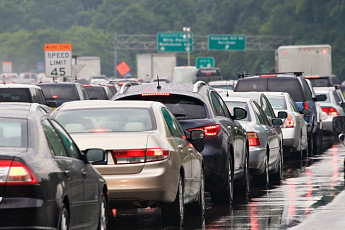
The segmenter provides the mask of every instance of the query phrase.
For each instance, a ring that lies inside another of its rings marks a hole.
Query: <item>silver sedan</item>
[[[295,102],[288,92],[265,92],[264,93],[270,102],[276,114],[281,111],[287,112],[287,118],[284,119],[282,128],[283,136],[283,140],[284,154],[291,154],[295,157],[301,159],[305,155],[307,155],[308,151],[307,129],[307,125]],[[305,115],[311,114],[309,110],[303,109],[302,112]]]
[[[232,111],[234,107],[239,107],[245,109],[247,112],[247,116],[245,119],[239,120],[240,124],[244,127],[247,132],[249,143],[249,169],[253,177],[253,182],[260,186],[267,187],[271,179],[273,181],[280,181],[282,178],[280,167],[283,165],[281,164],[277,166],[277,163],[282,161],[275,160],[281,156],[280,149],[280,138],[273,125],[281,125],[282,123],[281,119],[277,118],[272,119],[273,126],[269,122],[266,114],[254,99],[249,98],[231,97],[222,97],[230,111]]]

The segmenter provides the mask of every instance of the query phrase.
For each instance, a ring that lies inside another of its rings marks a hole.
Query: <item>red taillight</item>
[[[263,75],[260,75],[260,77],[276,77],[276,75],[274,74],[267,74]]]
[[[320,78],[320,76],[318,75],[306,75],[305,78]]]
[[[141,96],[168,96],[171,94],[169,93],[159,92],[155,92],[153,93],[142,93]]]
[[[21,184],[36,184],[38,183],[35,177],[30,170],[26,165],[18,161],[2,160],[0,162],[0,184],[16,185]]]
[[[91,87],[93,85],[89,84],[84,84],[81,86],[86,87]]]
[[[207,126],[199,128],[190,129],[187,131],[198,130],[203,130],[205,132],[205,136],[209,136],[209,137],[213,136],[217,136],[219,133],[221,129],[220,125],[209,125],[211,126]]]
[[[304,102],[304,109],[309,109],[309,107],[308,102]]]
[[[53,95],[52,98],[57,99],[59,97],[57,95]]]
[[[260,145],[260,142],[258,137],[256,133],[254,132],[248,132],[247,134],[248,136],[249,146],[256,146]]]
[[[169,155],[169,151],[157,148],[153,149],[137,149],[117,150],[112,150],[112,156],[115,164],[126,164],[141,163],[153,161],[157,161],[167,159]]]
[[[288,128],[294,127],[294,121],[291,119],[287,119],[285,122],[285,126]]]
[[[332,107],[324,107],[326,108],[322,108],[322,111],[326,113],[327,113],[327,115],[335,116],[339,115],[338,114],[337,110]]]
[[[104,133],[111,132],[111,130],[109,129],[103,129],[99,128],[97,129],[93,129],[88,131],[88,132],[97,133]]]

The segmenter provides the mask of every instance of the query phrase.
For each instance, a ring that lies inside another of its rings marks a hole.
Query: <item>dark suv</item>
[[[340,87],[341,83],[337,76],[335,75],[326,76],[314,75],[306,75],[305,78],[311,81],[313,87],[328,87],[333,86]]]
[[[124,85],[119,92],[111,99],[116,100],[148,100],[159,101],[166,105],[169,109],[177,118],[187,134],[193,130],[204,130],[206,137],[202,140],[192,142],[193,146],[204,156],[206,189],[211,192],[211,198],[214,203],[220,203],[231,204],[233,198],[234,182],[239,195],[246,196],[248,195],[250,183],[248,169],[248,160],[249,148],[247,135],[245,130],[236,119],[242,119],[247,116],[246,111],[240,108],[235,108],[233,116],[229,111],[226,105],[216,90],[209,86],[204,82],[199,81],[194,84],[175,84],[171,83],[159,85],[157,84],[148,84],[136,86]]]
[[[88,100],[89,98],[87,93],[83,86],[80,83],[76,82],[53,82],[49,83],[41,83],[37,85],[43,90],[43,92],[46,100],[51,107],[57,107],[68,101],[83,100]]]
[[[301,76],[299,72],[294,74],[265,74],[246,77],[239,79],[237,83],[234,92],[260,91],[283,92],[288,92],[292,97],[295,101],[300,111],[304,109],[310,109],[312,113],[304,115],[304,119],[307,123],[308,131],[308,150],[310,156],[313,153],[319,154],[322,153],[322,122],[320,118],[320,114],[318,111],[317,104],[314,102],[320,101],[324,101],[327,97],[324,95],[318,95],[313,97],[311,90],[304,76]]]
[[[211,81],[214,81],[223,80],[223,78],[221,72],[219,68],[200,68],[197,72],[196,77],[196,81],[203,81],[207,83]]]

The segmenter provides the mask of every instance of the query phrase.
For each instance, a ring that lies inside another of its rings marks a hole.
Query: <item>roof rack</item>
[[[129,82],[125,82],[121,87],[120,90],[120,94],[122,94],[131,86],[133,85]]]
[[[276,74],[274,75],[281,74],[292,74],[296,76],[302,76],[304,72],[272,72],[274,73],[270,72],[272,73],[257,73],[253,75],[268,75],[273,74],[271,75]]]
[[[198,81],[194,84],[193,91],[195,93],[196,93],[200,90],[199,89],[202,85],[206,85],[207,84],[203,81]]]

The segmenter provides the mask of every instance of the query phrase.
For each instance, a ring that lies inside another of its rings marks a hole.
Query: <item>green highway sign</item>
[[[208,44],[209,50],[245,50],[246,36],[244,35],[209,35],[208,38]]]
[[[157,34],[157,51],[160,52],[188,52],[188,46],[189,48],[189,52],[193,52],[193,33],[177,32],[163,32]]]
[[[196,60],[196,66],[198,69],[201,68],[209,67],[212,68],[215,66],[215,59],[212,57],[197,57]]]

